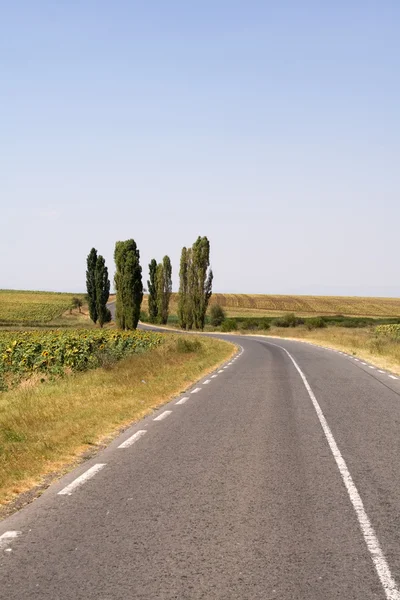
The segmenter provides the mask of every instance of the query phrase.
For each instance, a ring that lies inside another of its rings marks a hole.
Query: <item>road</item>
[[[296,342],[258,338],[232,337],[244,350],[237,359],[134,426],[95,457],[51,486],[39,499],[0,524],[0,598],[6,600],[72,600],[181,599],[268,600],[399,599],[400,565],[400,380],[342,354]]]

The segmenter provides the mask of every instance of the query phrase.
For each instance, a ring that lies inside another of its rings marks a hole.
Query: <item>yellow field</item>
[[[376,317],[393,317],[400,316],[400,298],[345,297],[337,296],[311,296],[277,295],[224,294],[217,293],[212,295],[210,305],[218,303],[226,310],[228,316],[277,316],[286,312],[294,313],[299,316],[323,315],[365,316]],[[171,299],[170,314],[177,314],[177,294],[173,294]],[[147,294],[143,300],[142,310],[147,310]]]
[[[47,323],[60,316],[70,308],[72,299],[75,296],[83,299],[83,294],[75,294],[44,292],[21,291],[7,290],[0,290],[0,325],[12,325],[36,323]]]

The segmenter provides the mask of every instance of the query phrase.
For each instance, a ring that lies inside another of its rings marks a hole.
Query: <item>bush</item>
[[[226,317],[225,311],[223,309],[219,304],[216,304],[211,306],[210,313],[210,322],[212,326],[217,327],[221,325],[225,319]]]
[[[256,330],[266,330],[270,328],[270,324],[268,318],[249,318],[243,321],[239,321],[239,325],[240,329],[253,331]]]
[[[299,318],[293,313],[288,313],[283,316],[276,319],[274,319],[273,324],[277,327],[296,327],[296,326],[304,323],[304,320]]]
[[[201,342],[197,339],[190,340],[185,338],[178,338],[176,344],[176,348],[179,353],[194,353],[198,351],[199,351],[202,346]]]
[[[227,319],[223,321],[221,325],[221,331],[224,332],[236,331],[238,328],[237,323],[235,320],[231,319]]]
[[[308,330],[312,330],[318,328],[323,328],[327,327],[327,325],[325,321],[322,317],[315,317],[308,319],[305,323],[306,327]]]

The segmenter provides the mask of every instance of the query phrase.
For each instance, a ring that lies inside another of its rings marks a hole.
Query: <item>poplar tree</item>
[[[167,324],[169,312],[169,304],[172,291],[172,268],[170,258],[164,255],[163,262],[157,265],[156,275],[157,299],[159,323],[163,324]]]
[[[86,283],[87,295],[87,299],[90,317],[93,322],[96,323],[98,318],[96,296],[96,286],[95,277],[97,258],[97,250],[94,248],[92,248],[87,258]]]
[[[212,288],[213,274],[210,268],[210,244],[208,238],[199,236],[192,248],[192,264],[193,278],[191,294],[193,301],[193,312],[194,322],[196,329],[204,329],[205,321],[205,317],[209,301],[212,294]]]
[[[140,255],[134,239],[125,241],[116,243],[114,255],[116,267],[116,271],[114,280],[117,295],[116,304],[116,318],[119,327],[127,330],[136,329],[140,315],[140,308],[143,296],[142,273],[142,269],[140,265]]]
[[[97,258],[95,273],[96,304],[99,325],[102,329],[104,323],[111,321],[111,313],[107,306],[110,290],[110,281],[108,275],[108,270],[105,264],[104,258],[100,255]]]
[[[157,293],[157,283],[156,279],[157,263],[155,259],[152,259],[149,265],[149,279],[147,282],[149,296],[148,297],[148,303],[149,319],[151,323],[156,323],[158,314]]]
[[[183,247],[181,253],[179,279],[178,311],[179,324],[182,329],[186,329],[187,325],[187,314],[186,307],[188,288],[188,268],[187,255],[188,251],[186,247]]]

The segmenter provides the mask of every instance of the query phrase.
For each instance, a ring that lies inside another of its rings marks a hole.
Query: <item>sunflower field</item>
[[[400,325],[392,324],[388,324],[390,325],[380,325],[376,327],[375,331],[378,336],[381,337],[389,338],[393,340],[400,341]]]
[[[27,379],[34,374],[42,374],[48,376],[62,375],[72,371],[82,371],[107,364],[131,354],[145,351],[154,348],[162,343],[163,336],[155,332],[143,331],[128,332],[111,330],[76,330],[72,331],[56,330],[46,331],[0,332],[0,389],[4,390],[21,380]]]

